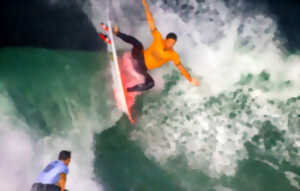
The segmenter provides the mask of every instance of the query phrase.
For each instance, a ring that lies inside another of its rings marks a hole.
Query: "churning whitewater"
[[[183,78],[172,63],[151,72],[156,84],[154,89],[138,96],[133,111],[137,122],[133,127],[124,115],[117,110],[112,92],[108,61],[105,49],[96,51],[54,50],[39,48],[6,48],[0,50],[1,73],[0,82],[0,179],[4,181],[0,186],[0,190],[16,191],[21,190],[29,190],[41,169],[51,161],[56,159],[59,151],[65,149],[72,150],[72,160],[66,188],[71,191],[94,190],[120,191],[125,190],[177,190],[202,191],[300,190],[300,165],[299,161],[300,131],[300,54],[291,53],[283,46],[284,38],[278,29],[277,20],[264,10],[247,10],[247,1],[170,1],[148,0],[149,5],[157,26],[164,37],[170,30],[178,33],[178,42],[174,48],[180,55],[183,63],[200,81],[200,87],[193,87]],[[152,39],[141,2],[132,0],[114,0],[113,21],[125,32],[138,38],[148,47]],[[90,0],[80,4],[97,30],[101,30],[100,25],[106,18],[106,0]],[[116,43],[119,51],[128,50],[130,47],[118,39]],[[50,1],[49,6],[59,5],[60,1]]]

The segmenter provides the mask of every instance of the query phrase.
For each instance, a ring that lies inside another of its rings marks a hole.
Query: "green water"
[[[268,190],[277,191],[293,191],[299,190],[292,186],[284,172],[289,171],[299,175],[300,171],[299,167],[279,158],[273,157],[271,148],[288,140],[284,140],[284,135],[286,133],[281,131],[268,120],[261,122],[257,121],[254,125],[259,126],[260,132],[250,140],[243,143],[249,157],[238,162],[236,172],[234,176],[228,176],[224,175],[218,178],[213,178],[204,173],[201,169],[193,169],[188,164],[188,160],[184,154],[180,154],[175,157],[170,157],[168,161],[162,167],[155,160],[149,161],[149,157],[144,156],[143,143],[129,139],[130,133],[140,127],[128,128],[129,124],[124,117],[113,127],[96,136],[96,152],[95,173],[101,177],[107,190],[188,190],[195,191],[197,190],[210,191],[224,190],[229,189],[243,191],[264,191]],[[246,97],[240,97],[239,104],[235,106],[236,114],[228,111],[223,111],[223,113],[228,113],[228,117],[232,119],[240,113],[237,109],[243,110],[247,110],[247,106],[245,102]],[[222,105],[222,102],[229,98],[227,94],[220,97],[211,98],[205,103],[207,107],[211,107],[216,104]],[[259,140],[262,140],[266,150],[261,150]],[[298,148],[290,146],[291,152],[298,152]],[[277,169],[265,162],[267,161],[280,167]],[[237,96],[240,91],[230,94]],[[296,116],[295,120],[299,121],[300,119]],[[298,158],[295,153],[292,157]],[[168,123],[165,120],[161,123]],[[225,106],[229,110],[229,106]],[[300,179],[295,179],[299,182]]]
[[[93,126],[94,131],[92,152],[95,156],[93,166],[94,179],[108,191],[148,191],[152,190],[159,191],[171,190],[186,191],[225,191],[229,190],[240,191],[294,191],[298,190],[286,176],[286,171],[295,174],[294,183],[300,185],[299,150],[296,144],[298,138],[300,123],[300,97],[292,97],[286,100],[257,100],[252,94],[255,88],[268,92],[271,81],[268,73],[263,71],[257,75],[251,74],[243,76],[234,89],[225,91],[221,94],[190,102],[184,99],[182,89],[171,89],[176,86],[179,80],[179,74],[174,71],[164,77],[166,81],[165,89],[158,94],[151,94],[140,96],[134,109],[135,116],[138,120],[137,124],[132,126],[124,114],[113,126],[101,127],[101,123]],[[0,51],[0,84],[14,104],[18,112],[16,117],[24,120],[32,130],[39,135],[31,139],[41,139],[47,135],[60,136],[62,132],[66,132],[77,127],[73,119],[79,113],[94,116],[104,123],[112,119],[111,106],[112,99],[107,73],[106,57],[104,53],[98,52],[52,51],[43,49],[25,48],[7,48]],[[223,148],[222,144],[218,144],[220,131],[227,133],[233,139],[237,139],[235,143],[224,141],[224,153],[220,152],[219,162],[214,160],[214,151],[219,147]],[[278,85],[283,91],[291,86],[292,82]],[[205,121],[208,125],[207,130],[202,126]],[[233,168],[233,173],[227,173]],[[86,127],[82,126],[81,131]]]
[[[70,123],[70,118],[66,102],[72,102],[75,108],[88,112],[88,108],[91,107],[91,99],[90,90],[97,75],[101,81],[101,69],[104,65],[104,54],[83,52],[59,51],[53,51],[42,49],[21,48],[19,49],[5,49],[1,50],[0,60],[1,64],[1,82],[3,83],[21,115],[25,118],[27,123],[32,127],[44,133],[52,133],[71,126]],[[105,88],[104,82],[95,84],[101,89]],[[102,103],[103,110],[105,110],[105,105],[104,98],[99,98]]]

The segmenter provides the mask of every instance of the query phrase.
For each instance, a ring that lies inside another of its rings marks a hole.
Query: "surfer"
[[[153,41],[149,48],[145,50],[143,44],[138,40],[136,38],[126,34],[122,33],[117,26],[113,26],[113,33],[124,41],[132,45],[131,55],[135,60],[134,65],[134,69],[139,73],[145,77],[144,83],[135,85],[132,87],[126,88],[128,92],[140,91],[144,91],[153,88],[155,84],[153,79],[147,71],[160,67],[170,61],[172,61],[184,77],[193,85],[198,86],[200,82],[195,78],[191,77],[191,76],[181,63],[180,58],[178,54],[173,48],[177,40],[177,35],[172,32],[168,34],[165,39],[162,36],[155,25],[154,20],[148,6],[146,0],[142,0],[145,10],[148,23],[153,37]],[[108,43],[111,41],[105,37],[101,37]]]
[[[58,159],[48,164],[43,170],[40,174],[36,181],[33,185],[31,189],[31,191],[66,191],[65,186],[67,178],[66,177],[69,171],[68,166],[71,160],[71,152],[69,151],[61,151],[59,154]]]

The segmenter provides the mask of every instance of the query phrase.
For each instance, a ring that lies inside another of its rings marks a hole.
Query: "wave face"
[[[9,48],[1,50],[0,58],[1,62],[1,79],[0,92],[1,107],[0,112],[1,120],[0,127],[1,157],[0,161],[1,171],[0,176],[5,184],[0,185],[1,190],[28,190],[43,167],[52,160],[56,159],[60,150],[67,149],[73,152],[71,168],[67,187],[71,190],[102,190],[102,186],[93,179],[93,167],[94,155],[92,147],[94,133],[99,132],[110,126],[120,116],[115,110],[107,87],[105,63],[106,58],[105,53],[93,52],[59,51],[33,48]]]
[[[120,122],[103,134],[97,134],[96,153],[96,175],[105,178],[104,184],[108,190],[122,190],[122,186],[130,190],[153,189],[158,190],[300,190],[298,181],[299,155],[298,145],[299,109],[299,55],[289,51],[285,47],[287,38],[283,36],[274,17],[266,7],[257,8],[248,2],[237,1],[148,1],[158,28],[164,36],[171,31],[175,31],[180,37],[175,49],[181,54],[182,63],[189,68],[192,74],[202,80],[200,88],[191,87],[178,73],[172,64],[152,72],[158,87],[140,98],[136,106],[138,121],[134,129],[122,130],[126,123]],[[147,47],[152,41],[141,5],[134,2],[114,1],[115,20],[123,31],[134,35],[143,41]],[[90,17],[94,22],[103,17],[96,8],[100,6],[99,1],[91,1],[94,9]],[[129,48],[122,42],[118,41],[118,47]]]
[[[179,40],[175,48],[181,55],[182,62],[201,83],[201,87],[192,87],[178,72],[172,64],[151,72],[156,82],[156,88],[138,97],[134,110],[137,123],[132,127],[126,116],[118,112],[114,104],[107,60],[105,52],[88,52],[69,50],[49,50],[41,48],[8,48],[0,50],[0,168],[0,177],[4,184],[0,184],[0,190],[28,190],[42,168],[50,161],[56,159],[58,152],[63,149],[72,150],[72,160],[68,177],[67,188],[72,191],[91,190],[170,190],[239,191],[256,190],[289,191],[300,190],[299,174],[300,80],[299,55],[288,51],[283,45],[282,37],[278,36],[278,26],[276,21],[266,13],[266,9],[251,10],[244,1],[212,1],[148,1],[158,28],[164,36],[170,31],[178,32]],[[114,22],[118,23],[122,31],[137,36],[147,47],[152,41],[141,4],[134,1],[114,1]],[[82,7],[99,31],[98,23],[105,18],[103,9],[105,1],[80,1]],[[117,40],[118,49],[129,49],[126,44]]]

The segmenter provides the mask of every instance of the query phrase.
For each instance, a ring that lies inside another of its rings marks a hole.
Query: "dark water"
[[[0,60],[1,64],[1,83],[3,83],[9,95],[15,104],[18,111],[25,118],[27,123],[31,126],[42,132],[49,133],[60,130],[69,125],[62,125],[70,122],[65,102],[69,99],[73,100],[78,103],[80,103],[80,107],[87,108],[91,106],[90,94],[89,90],[92,84],[93,79],[103,66],[105,61],[101,61],[101,55],[105,58],[104,54],[96,52],[57,51],[53,51],[44,49],[30,48],[9,48],[1,50]],[[105,84],[101,83],[98,88],[103,88]]]
[[[58,3],[54,3],[54,1],[45,1],[33,0],[29,2],[20,0],[16,0],[12,1],[2,1],[0,14],[2,19],[1,26],[0,47],[17,46],[24,46],[54,49],[61,49],[84,50],[96,51],[104,47],[104,43],[101,42],[95,29],[88,17],[82,10],[79,3],[75,1],[61,1]]]

